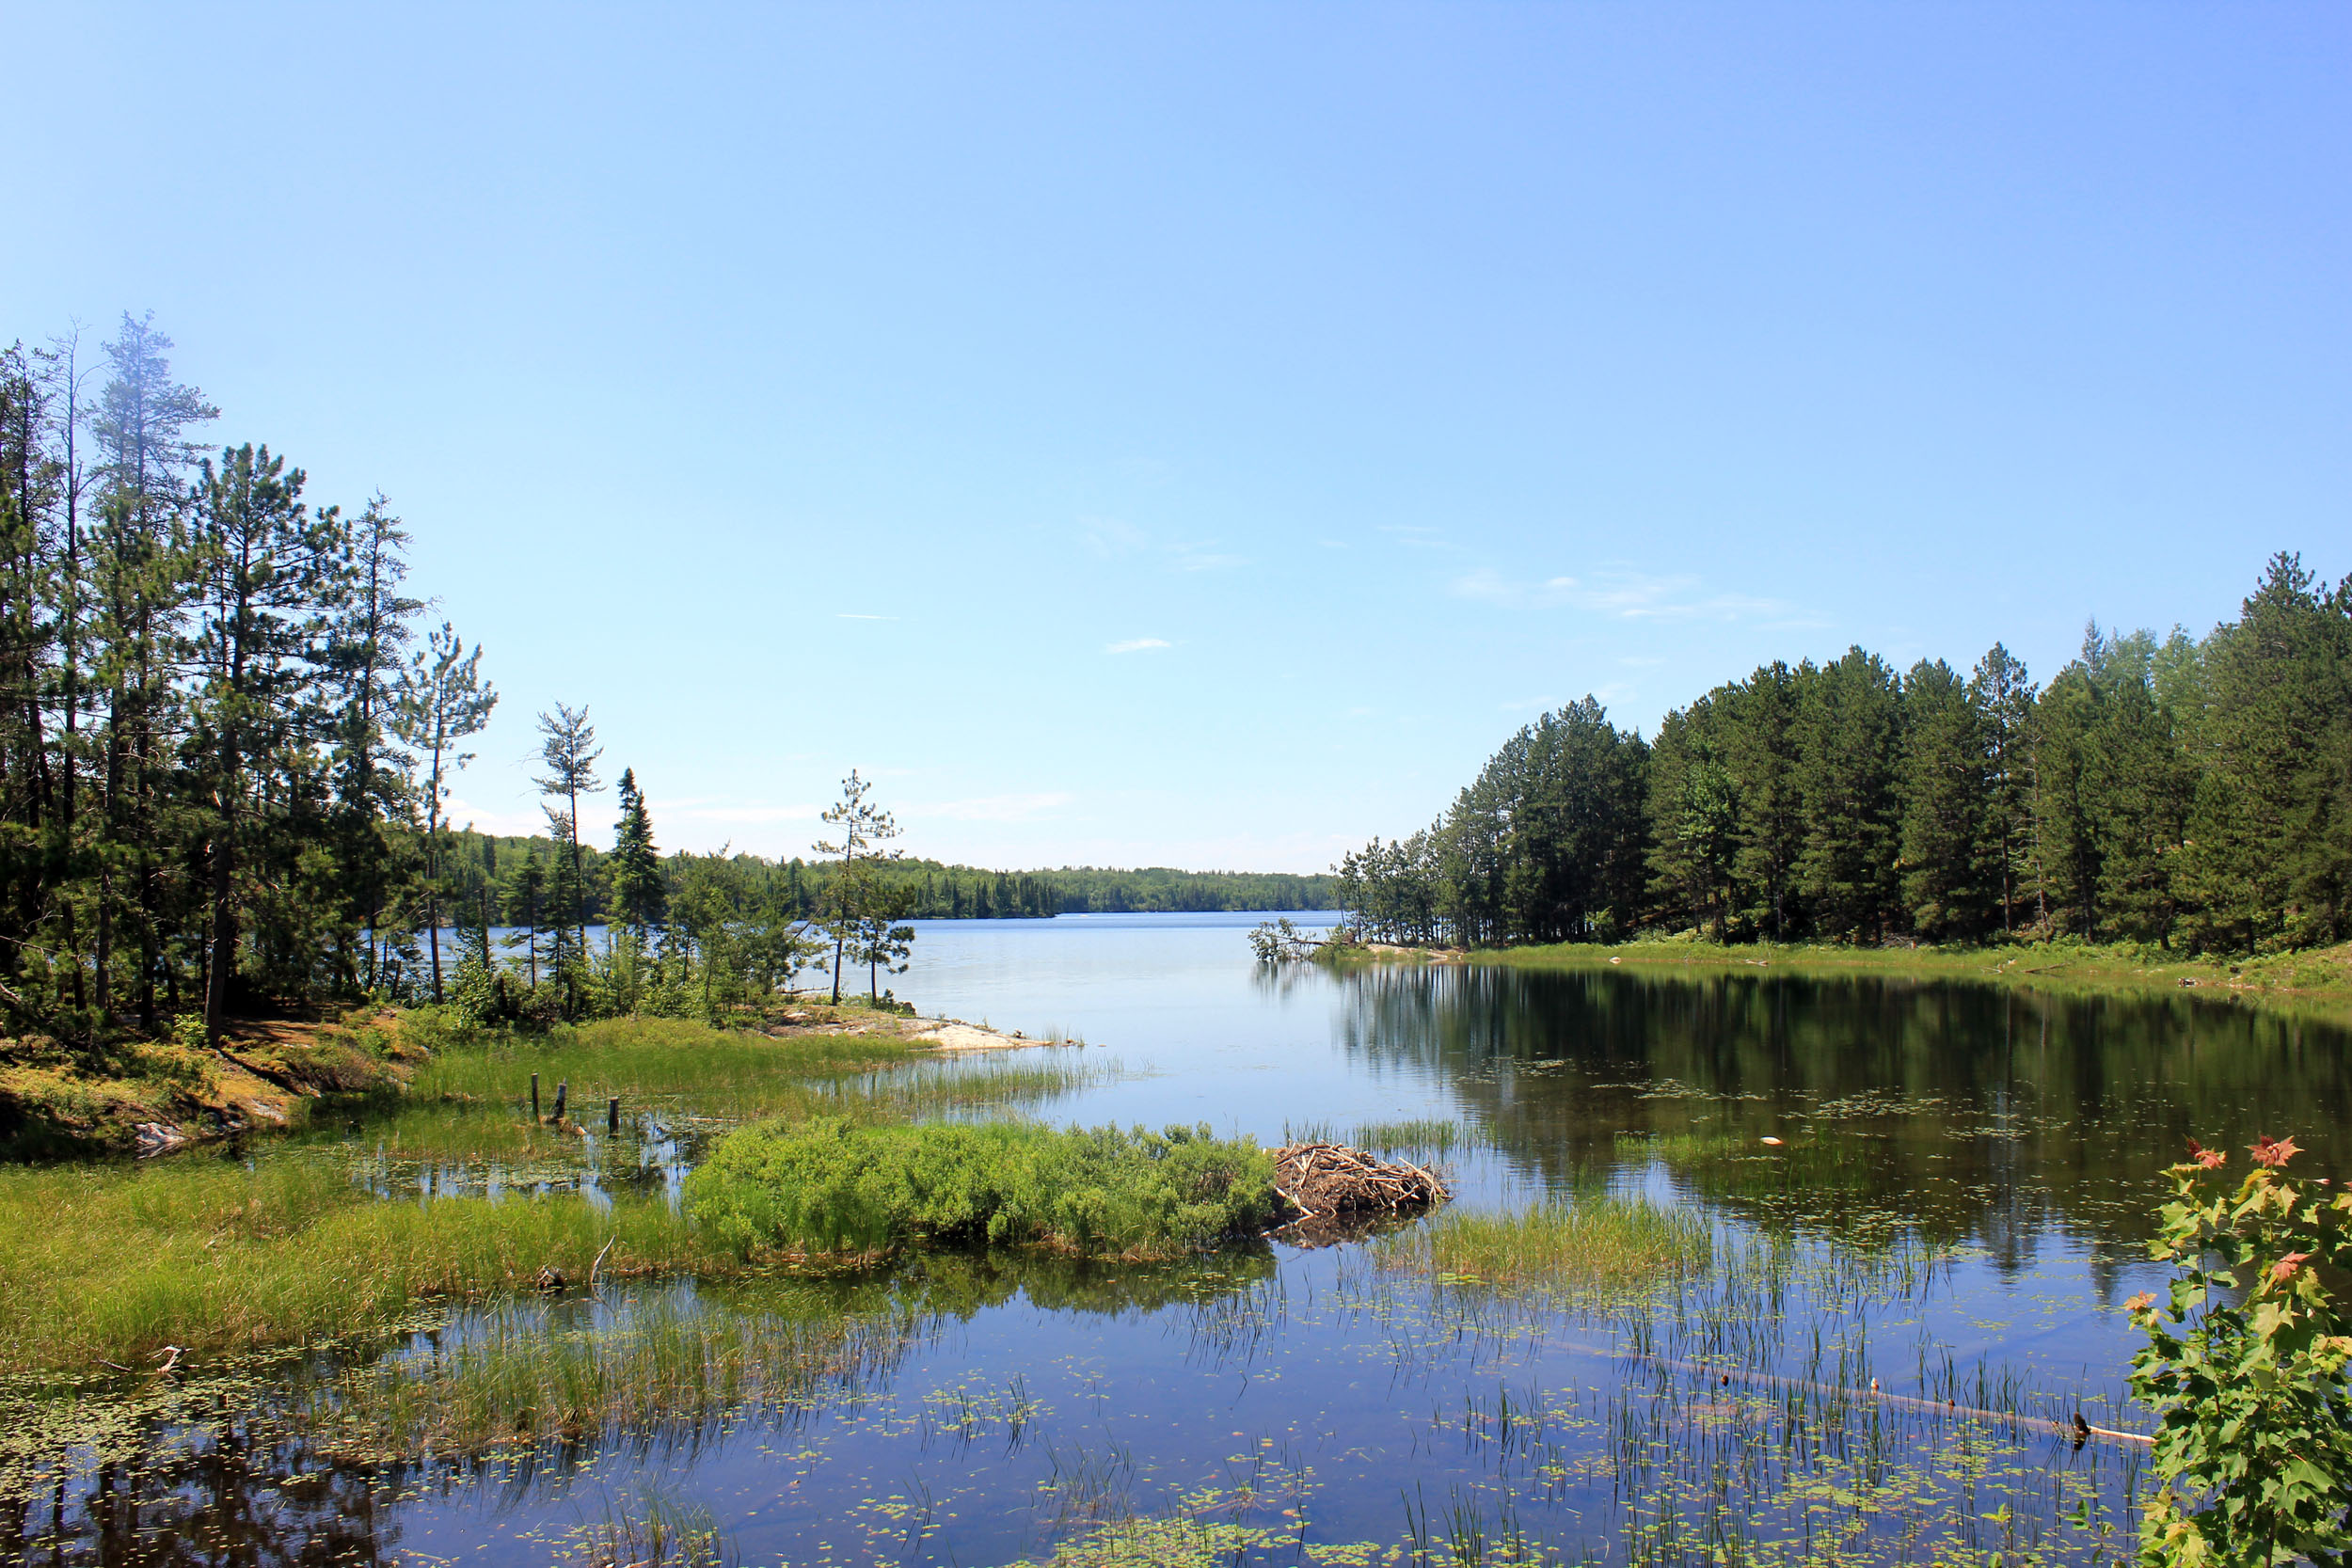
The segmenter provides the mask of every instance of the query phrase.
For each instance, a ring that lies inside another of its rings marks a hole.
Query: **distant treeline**
[[[1602,940],[1689,931],[1723,941],[1960,942],[2009,939],[2125,940],[2215,953],[2284,950],[2352,938],[2352,578],[2328,590],[2292,555],[2279,555],[2233,620],[2204,636],[2088,633],[2080,655],[2042,687],[1998,643],[1966,674],[1924,659],[1904,674],[1857,646],[1832,663],[1770,664],[1667,715],[1654,741],[1616,729],[1590,697],[1519,731],[1428,830],[1347,856],[1339,867],[1338,903],[1375,940],[1486,943]]]
[[[1127,870],[1087,867],[1007,872],[917,859],[879,862],[870,874],[877,884],[901,895],[906,918],[1044,918],[1066,913],[1186,912],[1331,909],[1337,881],[1331,875],[1187,871],[1160,867]],[[477,920],[486,893],[493,924],[528,925],[559,858],[570,850],[546,836],[492,836],[466,829],[453,834],[446,874],[466,917]],[[689,877],[708,876],[730,886],[738,901],[759,904],[791,919],[814,920],[827,909],[826,894],[838,870],[833,863],[738,854],[723,857],[678,851],[660,860],[665,907],[675,904]],[[605,853],[582,844],[590,924],[610,919],[613,899]]]

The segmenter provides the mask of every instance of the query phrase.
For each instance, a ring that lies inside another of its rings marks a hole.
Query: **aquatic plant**
[[[606,1511],[601,1519],[582,1523],[566,1537],[567,1556],[588,1568],[730,1568],[739,1560],[733,1541],[718,1526],[707,1509],[700,1505],[682,1505],[651,1492]]]
[[[1442,1156],[1450,1152],[1463,1137],[1463,1131],[1454,1119],[1431,1117],[1363,1124],[1356,1128],[1350,1140],[1355,1146],[1383,1155],[1406,1150]]]
[[[2253,1167],[2233,1191],[2220,1173],[2227,1156],[2190,1142],[2190,1158],[2167,1170],[2175,1196],[2160,1209],[2161,1227],[2151,1253],[2176,1269],[2164,1305],[2152,1293],[2134,1297],[2128,1309],[2150,1341],[2134,1362],[2133,1390],[2159,1415],[2153,1458],[2164,1483],[2142,1520],[2142,1558],[2150,1563],[2255,1568],[2294,1560],[2340,1564],[2352,1550],[2352,1392],[2345,1369],[2352,1356],[2352,1323],[2317,1271],[2352,1267],[2352,1193],[2331,1194],[2284,1174],[2296,1144],[2264,1136],[2250,1148]]]
[[[1169,1256],[1263,1227],[1279,1215],[1271,1159],[1251,1141],[1217,1140],[1200,1128],[1055,1130],[1021,1123],[862,1128],[843,1118],[821,1118],[803,1124],[771,1123],[740,1130],[722,1140],[686,1183],[690,1211],[723,1243],[746,1258],[762,1249],[830,1254],[877,1254],[914,1242],[1041,1243],[1089,1254],[1136,1257]]]
[[[549,1307],[510,1300],[438,1327],[412,1351],[382,1356],[310,1390],[304,1424],[341,1457],[370,1462],[616,1437],[691,1437],[719,1419],[747,1412],[775,1415],[810,1404],[830,1392],[856,1388],[896,1368],[915,1320],[889,1307],[856,1311],[821,1295],[794,1300],[771,1291],[759,1306],[654,1300],[633,1304],[610,1323],[584,1322],[567,1328]]]

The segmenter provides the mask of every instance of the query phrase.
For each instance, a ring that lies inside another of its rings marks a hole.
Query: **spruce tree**
[[[195,572],[201,594],[196,655],[203,674],[191,715],[203,782],[210,911],[204,1018],[207,1033],[217,1037],[240,970],[246,907],[267,884],[252,880],[247,868],[272,849],[272,819],[282,824],[300,795],[253,789],[255,775],[283,772],[314,746],[312,687],[325,671],[321,601],[337,566],[332,522],[314,515],[301,499],[305,475],[262,447],[225,448],[217,466],[206,459],[199,482]]]
[[[660,862],[648,812],[630,769],[625,769],[617,784],[620,814],[615,825],[614,847],[606,866],[615,911],[641,939],[660,919],[664,892]]]
[[[1724,940],[1734,894],[1733,877],[1740,807],[1733,779],[1722,759],[1722,712],[1713,693],[1683,710],[1667,715],[1649,752],[1647,811],[1653,825],[1647,855],[1651,875],[1650,891],[1663,901],[1676,922],[1705,928],[1716,940]]]
[[[1971,939],[1982,932],[1990,904],[1985,884],[1986,744],[1977,709],[1960,677],[1942,661],[1919,661],[1903,684],[1904,740],[1901,784],[1901,888],[1905,911],[1914,930],[1922,940],[1948,942]]]
[[[1817,933],[1837,942],[1874,941],[1885,936],[1899,911],[1896,865],[1899,829],[1895,777],[1900,743],[1899,694],[1896,676],[1879,657],[1855,647],[1831,665],[1799,668],[1796,721],[1797,785],[1804,803],[1805,834],[1796,868],[1798,886],[1812,911]]]
[[[1803,911],[1795,890],[1795,870],[1804,841],[1804,798],[1798,783],[1794,731],[1798,705],[1796,673],[1783,662],[1759,667],[1746,681],[1724,691],[1720,752],[1740,806],[1734,832],[1733,876],[1749,925],[1777,940],[1788,940],[1803,931]]]
[[[1997,641],[1972,671],[1969,691],[1984,750],[1987,892],[1993,896],[2001,930],[2006,934],[2016,929],[2020,901],[2032,879],[2033,851],[2032,720],[2037,692],[2026,669]]]

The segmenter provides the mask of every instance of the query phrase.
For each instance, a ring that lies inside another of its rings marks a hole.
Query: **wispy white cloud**
[[[1135,525],[1114,518],[1089,516],[1079,518],[1077,537],[1082,547],[1099,559],[1107,560],[1138,552],[1146,548],[1150,542],[1148,532]]]
[[[1112,642],[1106,645],[1104,651],[1110,655],[1121,655],[1141,652],[1167,649],[1173,645],[1164,639],[1146,637]]]
[[[885,622],[898,621],[899,617],[893,615],[887,615],[850,612],[836,612],[836,618],[846,620]]]
[[[1248,558],[1222,549],[1220,540],[1158,541],[1146,530],[1117,519],[1089,517],[1080,519],[1076,536],[1081,546],[1097,560],[1109,561],[1138,556],[1156,558],[1174,570],[1189,572],[1224,569],[1248,564]]]
[[[1051,814],[1073,801],[1074,797],[1065,791],[1025,794],[1010,794],[940,802],[920,809],[923,816],[967,821],[1010,822],[1029,820]]]
[[[1802,624],[1800,608],[1786,600],[1710,590],[1698,576],[1684,574],[1661,576],[1610,566],[1581,577],[1562,575],[1534,582],[1508,578],[1490,568],[1481,568],[1455,578],[1450,587],[1454,596],[1504,605],[1579,608],[1614,620],[1667,622],[1767,620],[1784,624]]]
[[[1376,524],[1376,531],[1389,535],[1395,543],[1403,546],[1422,548],[1451,548],[1453,544],[1437,528],[1423,525]]]
[[[1225,569],[1248,564],[1248,558],[1233,554],[1202,551],[1191,546],[1180,546],[1172,553],[1177,569],[1187,572]]]

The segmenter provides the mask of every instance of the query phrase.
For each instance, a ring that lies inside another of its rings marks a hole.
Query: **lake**
[[[2159,1172],[2192,1135],[2227,1148],[2291,1132],[2329,1159],[2348,1105],[2344,1031],[2203,999],[2063,997],[1951,983],[1809,979],[1760,971],[1548,973],[1472,967],[1261,968],[1245,938],[1263,914],[925,923],[898,992],[929,1011],[1081,1042],[1041,1049],[1085,1071],[1024,1110],[1056,1123],[1202,1123],[1265,1142],[1422,1121],[1413,1157],[1445,1163],[1464,1211],[1641,1196],[1703,1221],[1702,1258],[1672,1291],[1619,1290],[1562,1301],[1399,1268],[1375,1238],[1303,1247],[1278,1238],[1180,1265],[1132,1268],[1010,1256],[932,1257],[861,1282],[640,1287],[421,1313],[387,1366],[519,1335],[559,1342],[721,1315],[759,1344],[854,1319],[860,1338],[810,1371],[687,1420],[537,1435],[494,1452],[353,1463],[288,1410],[351,1370],[324,1353],[227,1374],[217,1394],[123,1406],[105,1434],[0,1512],[0,1544],[27,1562],[541,1562],[632,1539],[648,1518],[711,1531],[714,1560],[748,1562],[1009,1564],[1076,1543],[1085,1561],[1928,1561],[1933,1552],[2042,1550],[2060,1562],[2127,1557],[2145,1449],[2066,1431],[2077,1411],[2103,1429],[2147,1430],[2122,1389],[2134,1341],[2120,1303],[2159,1277],[2143,1259]],[[249,1158],[345,1158],[389,1199],[675,1178],[688,1106],[590,1144],[576,1172],[383,1169],[365,1123],[246,1151]]]

